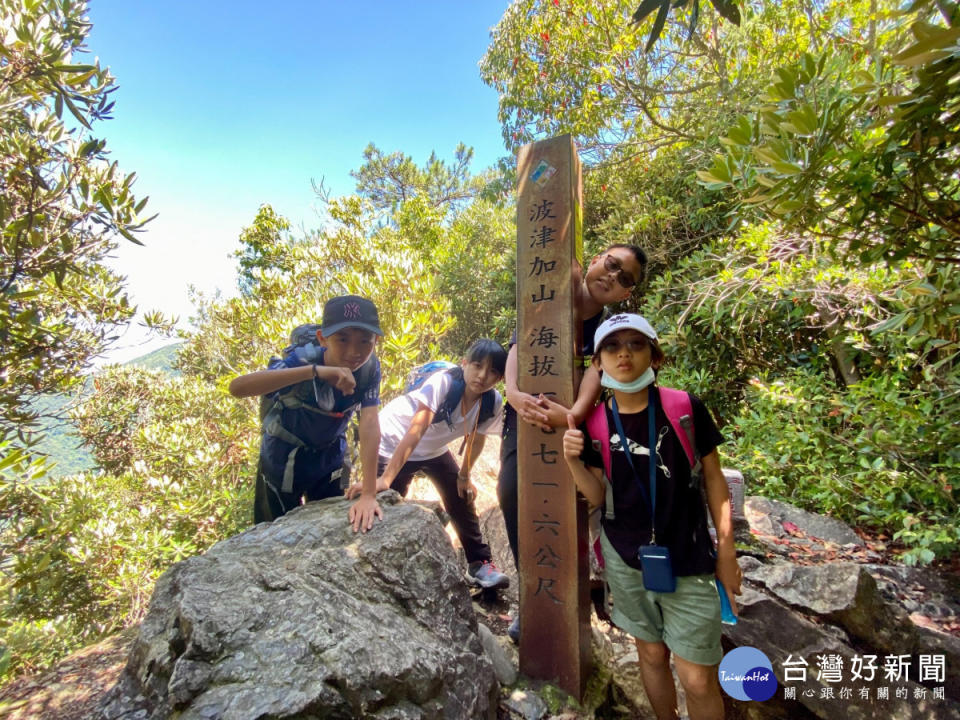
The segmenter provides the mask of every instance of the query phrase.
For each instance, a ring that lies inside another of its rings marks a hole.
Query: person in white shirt
[[[464,549],[468,564],[468,577],[472,582],[485,588],[505,588],[509,586],[509,577],[499,571],[492,562],[490,547],[483,541],[475,505],[476,490],[470,478],[470,471],[484,444],[486,435],[502,432],[503,400],[494,387],[503,377],[508,352],[498,343],[489,339],[480,339],[473,343],[459,367],[434,372],[418,387],[394,399],[382,409],[379,416],[381,431],[377,491],[390,488],[405,496],[415,474],[421,472],[431,479],[438,491]],[[447,445],[461,436],[466,439],[461,447],[466,452],[462,466],[458,465]]]

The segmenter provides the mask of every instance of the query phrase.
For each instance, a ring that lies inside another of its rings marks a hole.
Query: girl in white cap
[[[612,397],[595,410],[584,429],[578,429],[571,413],[563,440],[564,455],[578,488],[592,506],[603,507],[601,544],[614,603],[612,621],[635,637],[644,687],[658,718],[677,717],[677,699],[670,668],[671,652],[684,690],[691,719],[723,718],[723,704],[716,672],[721,658],[721,606],[715,578],[721,580],[731,605],[736,608],[733,593],[739,593],[740,571],[735,557],[729,495],[716,448],[723,439],[706,408],[697,397],[655,386],[656,373],[664,359],[655,330],[643,316],[620,313],[603,322],[595,333],[593,363],[602,371],[601,384],[612,391]],[[677,428],[665,408],[679,396],[687,403],[694,430],[684,446],[686,431]],[[701,466],[709,511],[717,534],[716,552],[708,530],[699,474]]]

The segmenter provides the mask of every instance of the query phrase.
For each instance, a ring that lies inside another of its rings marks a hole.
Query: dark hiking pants
[[[262,460],[258,462],[255,486],[254,513],[254,523],[268,522],[280,517],[304,502],[339,496],[343,494],[339,479],[333,479],[333,473],[309,482],[294,481],[293,491],[289,493],[282,492],[282,477],[273,477],[264,472]]]
[[[457,493],[457,477],[460,469],[451,453],[447,451],[441,456],[427,460],[406,462],[392,483],[391,488],[405,497],[414,476],[417,472],[423,472],[433,483],[439,492],[444,508],[450,517],[466,556],[467,562],[488,561],[492,558],[489,546],[483,541],[474,501],[466,500]],[[387,458],[379,457],[378,475],[382,473],[388,462]]]
[[[509,544],[513,555],[515,566],[519,572],[518,551],[518,476],[517,453],[517,429],[515,422],[505,427],[501,445],[501,463],[497,487],[498,498],[504,521]]]

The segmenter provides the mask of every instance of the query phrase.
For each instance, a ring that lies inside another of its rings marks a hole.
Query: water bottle
[[[723,624],[730,625],[736,625],[738,620],[736,615],[734,615],[725,587],[719,579],[715,577],[715,582],[720,600],[721,606],[721,620]]]

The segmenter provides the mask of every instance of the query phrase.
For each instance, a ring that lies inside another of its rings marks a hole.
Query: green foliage
[[[79,60],[89,28],[83,3],[70,0],[44,0],[28,3],[2,0],[0,10],[0,142],[0,294],[4,299],[0,307],[0,434],[20,430],[34,418],[27,401],[36,394],[70,388],[111,337],[115,327],[128,321],[133,312],[122,289],[121,279],[102,264],[118,234],[132,241],[144,222],[140,216],[146,203],[133,195],[134,176],[121,174],[116,164],[108,162],[105,141],[92,135],[95,122],[109,118],[114,78],[95,61],[90,65]]]
[[[692,37],[700,16],[700,5],[699,0],[693,0],[692,4],[688,0],[644,0],[632,15],[634,23],[642,23],[654,10],[658,10],[644,51],[648,53],[660,37],[672,6],[674,10],[681,9],[686,13],[688,4],[692,5],[689,10],[690,17],[689,36]],[[741,16],[737,4],[731,0],[711,0],[712,5],[719,15],[738,26],[741,21]]]
[[[120,236],[132,242],[146,221],[141,217],[147,200],[133,196],[134,175],[123,175],[115,162],[109,162],[104,139],[95,136],[94,125],[110,117],[114,79],[96,60],[85,62],[81,57],[89,28],[85,3],[71,0],[0,1],[0,230],[0,440],[0,677],[38,666],[112,625],[109,592],[98,592],[120,576],[105,563],[111,547],[83,534],[100,522],[100,511],[108,505],[100,482],[91,478],[52,480],[49,465],[20,446],[36,443],[36,418],[58,408],[42,400],[48,393],[69,391],[83,384],[82,373],[133,314],[119,277],[102,264]],[[103,567],[78,555],[78,549],[98,544],[102,547]]]
[[[198,553],[217,540],[241,529],[247,524],[252,483],[248,453],[214,442],[196,417],[188,417],[177,423],[160,418],[146,425],[135,440],[144,450],[132,469],[113,475],[80,475],[51,480],[42,474],[27,482],[20,475],[4,477],[0,503],[0,551],[5,559],[0,575],[0,643],[5,649],[6,676],[56,659],[59,655],[142,618],[155,578],[173,562]],[[163,471],[174,471],[173,453],[181,453],[186,466],[177,477]],[[104,386],[106,396],[113,388]]]
[[[254,269],[275,268],[281,270],[289,270],[289,249],[293,241],[289,233],[290,225],[287,219],[277,215],[270,204],[265,204],[260,207],[252,225],[242,230],[239,240],[241,248],[233,253],[238,260],[238,284],[242,293],[248,296],[255,290],[257,284]]]
[[[772,225],[747,228],[736,241],[721,240],[687,257],[653,281],[642,302],[663,329],[663,338],[673,363],[689,372],[707,372],[719,385],[710,395],[715,409],[723,418],[735,412],[747,380],[758,372],[781,373],[801,366],[832,374],[834,383],[855,382],[861,365],[872,366],[865,340],[872,326],[890,316],[888,306],[897,288],[917,279],[910,267],[898,273],[884,266],[848,267],[833,261],[820,240],[781,235]],[[883,352],[884,348],[872,348],[873,353]]]
[[[134,367],[109,367],[95,377],[96,389],[76,413],[77,426],[105,472],[52,479],[20,450],[0,473],[0,556],[6,559],[0,567],[0,642],[6,649],[6,672],[11,674],[52,661],[60,654],[140,619],[157,576],[172,563],[193,555],[248,526],[257,438],[247,407],[227,400],[222,391],[197,378],[175,377]]]
[[[783,261],[782,255],[752,243],[753,262],[735,252],[720,252],[713,281],[696,288],[682,319],[692,319],[696,334],[728,327],[775,361],[746,396],[746,410],[734,421],[739,458],[753,467],[770,493],[780,493],[886,532],[908,548],[904,561],[925,563],[958,551],[956,497],[951,483],[956,474],[960,386],[960,277],[958,273],[957,95],[954,81],[960,68],[956,3],[918,3],[905,15],[882,7],[872,16],[868,34],[828,44],[778,68],[751,115],[741,116],[722,140],[727,150],[697,177],[708,190],[736,189],[741,205],[738,219],[766,216],[786,240],[806,246],[812,262]],[[762,367],[745,346],[730,341],[730,364],[741,362],[741,379]],[[785,372],[779,359],[796,357],[798,370]],[[810,318],[819,316],[824,332],[811,328]],[[766,311],[754,304],[761,297],[771,303]],[[805,264],[817,274],[794,275]],[[833,361],[828,367],[817,359],[827,352]],[[767,325],[766,336],[757,336],[761,318]]]
[[[30,451],[35,456],[48,458],[48,471],[52,477],[57,477],[95,470],[94,457],[78,434],[69,416],[71,412],[94,388],[93,377],[87,376],[82,386],[73,395],[61,394],[45,394],[35,399],[32,404],[32,410],[36,415],[37,430],[31,438]],[[175,344],[161,348],[129,361],[126,365],[161,371],[167,374],[176,374],[173,368],[176,358],[176,350],[179,346]]]
[[[737,115],[747,110],[770,74],[769,58],[795,56],[865,15],[867,2],[824,2],[814,9],[804,2],[751,4],[740,28],[724,23],[715,15],[691,36],[688,20],[679,11],[667,21],[660,42],[648,53],[643,48],[644,28],[628,21],[634,3],[618,2],[599,5],[585,0],[522,0],[511,5],[494,30],[491,44],[481,64],[482,78],[500,94],[499,114],[507,147],[514,148],[542,136],[572,133],[590,163],[638,155],[647,160],[662,148],[678,143],[695,146],[723,134]]]
[[[397,152],[386,155],[372,143],[364,151],[364,163],[359,170],[351,172],[351,176],[357,181],[357,194],[369,199],[375,208],[392,212],[396,211],[409,202],[419,197],[429,208],[445,213],[459,211],[482,189],[478,179],[470,176],[469,167],[473,157],[473,150],[462,143],[455,149],[453,163],[449,166],[432,153],[423,169],[417,167],[410,156]]]
[[[751,116],[742,116],[723,140],[728,152],[717,157],[711,169],[699,172],[702,182],[713,188],[736,186],[744,204],[754,205],[798,231],[814,231],[836,240],[840,249],[857,253],[862,261],[872,262],[882,258],[896,261],[912,256],[956,264],[960,250],[960,227],[956,224],[960,205],[960,162],[955,149],[960,129],[960,106],[954,82],[960,69],[960,31],[954,16],[940,17],[937,4],[920,2],[910,27],[911,37],[900,31],[903,21],[898,15],[886,20],[886,46],[829,45],[817,54],[806,53],[795,63],[777,68],[776,76]],[[879,48],[889,54],[877,57]]]
[[[761,378],[751,381],[745,410],[729,427],[733,442],[723,450],[750,481],[749,491],[785,499],[797,505],[830,514],[854,524],[887,534],[907,548],[902,559],[909,564],[929,563],[936,557],[947,557],[960,550],[960,488],[953,487],[960,465],[960,426],[930,422],[941,409],[944,398],[940,389],[928,383],[915,384],[908,374],[890,367],[883,373],[857,383],[846,392],[839,392],[825,375],[811,370],[795,370],[776,379]]]
[[[30,452],[36,455],[48,458],[51,464],[48,470],[52,476],[62,476],[92,470],[94,466],[93,457],[84,446],[82,440],[69,420],[69,410],[76,402],[76,396],[63,394],[42,395],[32,402],[32,410],[37,413],[36,432],[31,436]]]
[[[457,321],[440,342],[441,354],[459,359],[473,341],[481,337],[493,337],[503,343],[508,342],[514,325],[515,283],[516,232],[515,211],[512,207],[503,207],[478,199],[460,213],[424,258],[436,274],[437,291],[450,301],[450,313]]]
[[[702,153],[702,148],[678,145],[662,149],[654,156],[647,158],[637,155],[615,164],[603,164],[592,171],[584,178],[585,194],[591,199],[585,209],[585,256],[590,257],[613,243],[635,244],[643,248],[648,258],[647,277],[655,277],[674,265],[678,260],[723,234],[729,224],[728,214],[731,205],[714,192],[699,185],[691,168]]]
[[[177,354],[180,347],[180,343],[173,343],[149,352],[123,364],[130,366],[136,366],[148,370],[155,370],[173,375],[177,374],[175,367],[177,360]]]
[[[508,146],[514,148],[543,136],[573,133],[586,163],[585,188],[585,241],[592,252],[614,242],[638,243],[648,252],[651,276],[670,268],[677,260],[727,232],[731,204],[725,193],[699,185],[694,172],[720,150],[719,139],[738,117],[752,107],[771,76],[770,58],[793,58],[821,43],[832,34],[851,32],[851,23],[865,23],[869,2],[827,2],[811,7],[806,2],[760,3],[747,6],[741,27],[735,27],[710,13],[690,36],[691,3],[681,4],[664,26],[662,38],[650,52],[644,52],[645,27],[628,22],[634,3],[595,4],[579,0],[526,0],[512,4],[496,27],[491,44],[481,64],[482,77],[500,93],[500,116]]]

